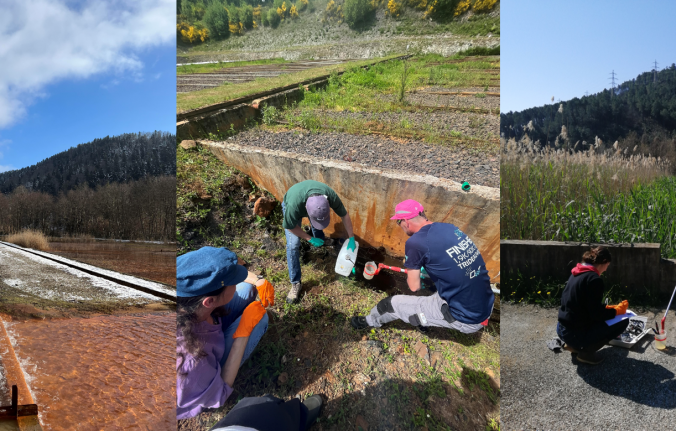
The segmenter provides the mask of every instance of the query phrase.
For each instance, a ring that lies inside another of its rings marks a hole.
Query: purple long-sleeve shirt
[[[220,360],[223,356],[225,348],[224,334],[220,324],[213,325],[204,320],[194,327],[194,334],[202,339],[205,356],[197,360],[185,350],[185,342],[181,334],[177,332],[177,354],[185,353],[185,360],[179,369],[181,358],[177,355],[177,419],[184,419],[196,416],[205,408],[217,408],[223,405],[234,390],[224,382],[221,376]]]

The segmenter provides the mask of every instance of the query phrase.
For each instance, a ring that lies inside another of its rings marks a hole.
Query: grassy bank
[[[177,94],[177,112],[179,113],[216,103],[241,97],[292,84],[324,75],[328,75],[332,72],[340,72],[351,68],[371,64],[379,59],[370,59],[347,62],[342,64],[332,65],[309,69],[293,73],[282,75],[272,78],[263,78],[248,82],[233,84],[226,84],[218,87],[206,89],[194,92]],[[396,57],[396,55],[392,55],[384,58],[391,58]]]
[[[501,239],[520,239],[577,241],[595,243],[661,243],[663,256],[669,258],[676,256],[676,177],[666,175],[669,169],[654,159],[642,157],[628,158],[617,155],[597,155],[585,153],[573,154],[549,152],[536,154],[516,153],[503,153],[501,161]]]
[[[241,369],[234,386],[235,391],[224,407],[206,412],[195,418],[178,422],[180,430],[207,430],[230,410],[240,397],[270,394],[286,399],[321,394],[326,402],[319,424],[323,430],[351,430],[357,422],[365,429],[404,429],[453,430],[499,429],[499,323],[491,321],[487,331],[470,336],[436,328],[424,335],[401,322],[368,332],[353,331],[348,321],[352,316],[365,313],[387,295],[366,282],[335,276],[335,254],[325,248],[313,249],[303,244],[301,263],[305,296],[298,304],[289,305],[284,300],[290,287],[286,262],[285,241],[279,204],[268,219],[257,217],[252,213],[253,199],[266,194],[255,187],[248,178],[228,167],[200,147],[187,151],[179,147],[177,155],[177,234],[181,253],[207,245],[228,247],[248,262],[249,270],[265,275],[276,287],[276,305],[269,310],[270,322],[268,331],[249,360]]]

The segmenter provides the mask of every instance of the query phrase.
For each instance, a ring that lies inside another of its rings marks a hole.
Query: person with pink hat
[[[290,281],[292,286],[287,296],[287,303],[297,302],[301,289],[300,244],[301,239],[307,240],[312,246],[317,247],[324,245],[325,236],[323,230],[330,224],[330,211],[332,210],[341,218],[348,236],[348,249],[355,251],[355,240],[350,217],[342,202],[334,190],[327,185],[313,180],[307,180],[296,184],[289,188],[283,199],[282,205],[283,221],[287,243],[286,247]],[[301,227],[302,217],[309,217],[312,235],[305,232]]]
[[[364,329],[372,327],[380,327],[384,324],[398,319],[409,323],[423,331],[430,326],[443,327],[457,330],[464,333],[475,333],[486,325],[492,311],[494,300],[494,295],[490,287],[490,281],[484,261],[477,247],[468,236],[452,224],[431,222],[426,217],[423,205],[417,201],[409,199],[398,204],[395,208],[395,215],[391,217],[410,238],[406,241],[405,248],[408,287],[414,292],[421,290],[420,272],[424,268],[434,283],[436,292],[430,296],[395,295],[382,300],[365,316],[356,316],[351,319],[352,326],[356,329]]]

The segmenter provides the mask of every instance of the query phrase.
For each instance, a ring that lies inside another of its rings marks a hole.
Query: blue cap
[[[176,280],[177,297],[192,297],[205,295],[220,289],[225,286],[235,285],[245,280],[248,275],[248,271],[244,266],[238,265],[238,259],[235,253],[225,248],[204,247],[198,250],[193,251],[177,257]]]

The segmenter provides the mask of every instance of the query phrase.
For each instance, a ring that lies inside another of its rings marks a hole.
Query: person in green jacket
[[[287,303],[297,302],[301,289],[300,240],[303,239],[309,242],[313,247],[321,247],[324,243],[325,236],[322,230],[329,226],[331,209],[341,218],[348,235],[348,249],[353,251],[355,247],[355,240],[349,215],[335,191],[325,184],[312,180],[307,180],[291,186],[285,195],[282,202],[283,222],[287,243],[286,250],[289,275],[292,286],[287,297]],[[312,235],[305,232],[301,227],[302,217],[309,217]]]

